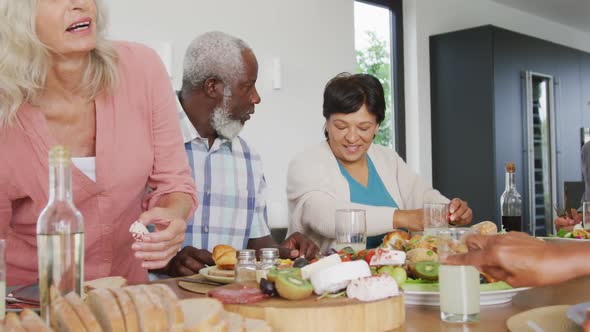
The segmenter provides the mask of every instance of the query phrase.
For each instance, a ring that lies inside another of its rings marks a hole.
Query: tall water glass
[[[335,212],[335,229],[336,239],[334,249],[340,250],[345,247],[350,247],[357,252],[366,248],[366,217],[365,210],[359,209],[337,209]]]
[[[584,201],[582,205],[582,226],[584,229],[588,229],[589,226],[590,228],[590,201]]]
[[[439,264],[439,271],[440,306],[441,318],[443,321],[460,323],[473,322],[479,321],[480,305],[479,272],[475,267],[463,265],[464,266]],[[439,257],[443,258],[450,255],[464,253],[468,251],[465,241],[466,236],[475,233],[471,228],[450,228],[448,229],[439,231],[437,241],[437,248]]]
[[[448,204],[444,203],[426,203],[423,205],[424,219],[424,235],[428,235],[433,236],[437,235],[438,231],[448,228],[448,215],[449,213]]]

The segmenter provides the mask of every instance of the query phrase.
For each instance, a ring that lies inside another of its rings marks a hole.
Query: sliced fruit
[[[279,295],[284,298],[290,300],[300,300],[310,296],[313,292],[313,287],[311,283],[307,281],[292,275],[279,275],[275,282],[275,286],[277,290]]]
[[[417,262],[417,263],[413,264],[412,269],[413,274],[417,277],[424,280],[434,281],[438,280],[439,268],[439,263],[427,261]]]

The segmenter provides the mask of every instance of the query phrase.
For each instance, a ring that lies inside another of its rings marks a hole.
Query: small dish
[[[215,266],[210,266],[212,267],[207,267],[200,270],[199,269],[199,274],[203,276],[204,278],[209,280],[212,281],[220,283],[225,284],[233,283],[235,279],[232,277],[219,276],[210,274],[211,271],[214,271],[219,269]]]

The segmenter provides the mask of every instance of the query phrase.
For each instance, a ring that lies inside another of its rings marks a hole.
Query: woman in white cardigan
[[[450,220],[455,226],[471,223],[472,212],[465,201],[456,198],[451,201],[429,186],[405,164],[394,150],[371,144],[385,115],[385,103],[382,85],[375,77],[363,74],[340,74],[327,83],[324,94],[323,114],[326,120],[325,133],[327,140],[295,157],[289,165],[287,189],[290,213],[289,233],[300,232],[308,236],[324,251],[332,246],[335,238],[334,210],[341,208],[357,208],[366,210],[367,235],[374,238],[395,228],[404,228],[415,231],[423,229],[423,214],[422,207],[424,202],[449,202]]]

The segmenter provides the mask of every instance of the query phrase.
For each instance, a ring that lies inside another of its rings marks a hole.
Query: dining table
[[[460,332],[473,331],[508,331],[506,321],[512,316],[531,309],[556,305],[572,305],[590,301],[590,277],[583,277],[560,284],[540,287],[535,287],[519,292],[510,303],[495,305],[482,305],[480,311],[480,321],[476,323],[465,324],[447,323],[441,321],[439,306],[412,305],[406,304],[406,315],[405,324],[393,332],[436,331]],[[158,281],[166,284],[172,288],[180,299],[204,296],[183,289],[178,286],[178,279],[172,278]]]

